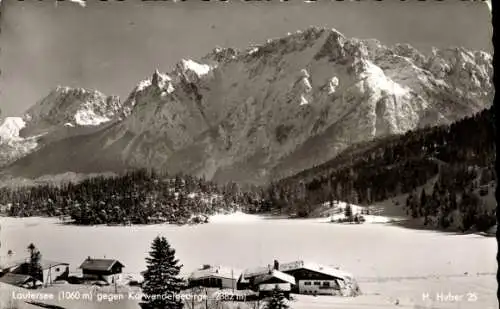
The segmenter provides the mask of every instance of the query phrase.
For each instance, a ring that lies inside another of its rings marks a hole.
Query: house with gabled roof
[[[81,264],[82,265],[78,268],[82,269],[83,279],[88,280],[104,281],[108,283],[114,283],[121,278],[122,271],[125,266],[119,261],[115,259],[97,259],[89,257]]]
[[[48,285],[52,284],[56,281],[61,280],[66,280],[68,276],[69,272],[69,263],[63,262],[44,259],[43,258],[39,261],[42,271],[36,278],[38,280],[44,285]],[[29,262],[29,258],[24,258],[26,259],[13,260],[6,263],[2,266],[2,273],[8,274],[8,273],[20,275],[29,275],[29,270],[30,266]]]
[[[260,275],[253,278],[251,285],[255,287],[259,293],[259,297],[263,297],[271,295],[272,291],[276,288],[280,289],[284,294],[288,298],[293,286],[295,286],[296,282],[294,277],[290,275],[275,269],[271,269],[268,273]]]
[[[351,274],[333,267],[318,264],[310,262],[305,262],[301,260],[279,265],[278,262],[278,269],[283,272],[293,276],[296,280],[296,284],[292,290],[292,292],[303,294],[326,295],[346,295],[353,296],[359,294],[359,287]]]
[[[291,293],[322,295],[357,295],[359,292],[359,288],[352,275],[344,271],[335,268],[301,260],[282,264],[275,260],[273,266],[253,268],[244,271],[238,283],[240,288],[247,287],[255,287],[255,283],[258,278],[272,272],[276,274],[279,272],[284,273],[293,277],[295,281],[291,286]]]

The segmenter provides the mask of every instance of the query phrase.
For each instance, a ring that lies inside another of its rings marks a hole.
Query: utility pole
[[[194,299],[194,295],[191,296],[192,301],[192,305],[191,309],[194,309],[195,307]],[[196,290],[194,289],[192,289],[192,292]]]
[[[45,287],[47,287],[49,283],[50,281],[51,283],[51,265],[49,264],[47,279],[45,283]],[[42,282],[43,280],[43,269],[42,271]]]
[[[205,309],[208,309],[208,288],[205,288],[206,295],[205,304],[205,306],[206,304]]]
[[[232,287],[233,297],[234,295],[234,291],[235,293],[234,286],[234,272],[232,267],[231,272],[231,277]]]

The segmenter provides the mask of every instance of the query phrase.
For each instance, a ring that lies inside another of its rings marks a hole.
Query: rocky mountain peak
[[[424,126],[448,123],[474,113],[490,105],[492,93],[491,78],[492,71],[491,58],[487,53],[468,51],[462,48],[438,50],[428,57],[408,44],[387,46],[378,41],[347,38],[335,29],[311,27],[260,43],[252,44],[246,49],[216,48],[200,60],[182,59],[166,74],[157,70],[135,87],[120,109],[130,108],[130,115],[115,123],[110,129],[95,135],[93,152],[101,153],[98,160],[107,160],[100,165],[90,164],[85,156],[72,158],[70,170],[87,170],[98,171],[96,166],[119,166],[168,168],[171,173],[181,172],[202,175],[209,179],[260,182],[282,177],[329,160],[351,145],[378,137],[401,133]],[[110,101],[96,94],[90,101]],[[72,91],[60,90],[59,98],[66,97]],[[75,92],[75,97],[85,97],[86,93]],[[41,173],[48,169],[37,167],[32,168]]]
[[[53,90],[44,98],[27,111],[24,117],[30,127],[36,126],[41,123],[56,125],[67,123],[71,123],[77,126],[94,126],[109,121],[121,112],[122,105],[118,96],[107,96],[98,91],[81,88],[73,88],[59,86]]]

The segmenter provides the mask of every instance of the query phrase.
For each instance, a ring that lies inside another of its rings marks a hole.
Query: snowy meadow
[[[61,224],[57,219],[37,218],[2,218],[1,243],[1,256],[5,256],[8,250],[13,250],[15,259],[26,256],[26,246],[32,242],[39,248],[44,258],[70,263],[70,269],[74,271],[87,256],[116,258],[125,265],[125,273],[136,274],[145,269],[145,258],[149,250],[152,239],[158,235],[165,236],[177,251],[177,255],[183,265],[183,273],[188,273],[203,264],[225,265],[239,269],[270,264],[275,259],[285,262],[301,259],[341,268],[353,274],[359,282],[363,295],[355,299],[336,299],[350,308],[371,308],[377,303],[382,307],[396,304],[412,306],[416,308],[493,308],[497,304],[495,295],[496,283],[495,277],[496,267],[495,255],[497,250],[495,239],[476,235],[453,235],[444,233],[406,229],[383,223],[347,224],[331,224],[329,218],[313,219],[273,219],[238,213],[230,215],[212,216],[210,224],[185,226],[161,225],[108,227],[104,226],[83,227]],[[328,308],[331,303],[324,298],[300,295],[295,308]],[[428,301],[423,296],[427,293],[435,299],[436,293],[468,295],[472,293],[478,298],[474,301]]]

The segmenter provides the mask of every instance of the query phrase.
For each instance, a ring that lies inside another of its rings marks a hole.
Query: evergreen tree
[[[285,299],[285,297],[282,291],[277,287],[272,291],[272,294],[270,299],[269,299],[264,308],[267,309],[287,309],[290,307],[286,304]]]
[[[39,250],[37,249],[33,243],[32,243],[27,247],[30,255],[28,267],[28,273],[33,279],[32,283],[34,288],[36,287],[36,280],[42,279],[43,277],[42,273],[41,258],[41,254]]]
[[[144,275],[144,282],[142,289],[144,295],[141,307],[145,309],[181,309],[183,305],[182,301],[177,298],[182,286],[182,281],[178,276],[183,265],[178,265],[179,260],[175,256],[175,249],[172,248],[165,237],[158,236],[153,241],[149,255],[146,259],[147,265],[147,269]]]
[[[352,208],[350,204],[347,204],[344,210],[344,214],[347,220],[352,221],[353,217],[353,215]]]
[[[427,197],[426,193],[425,188],[423,188],[421,193],[420,202],[420,206],[424,208],[426,208],[427,202]]]

